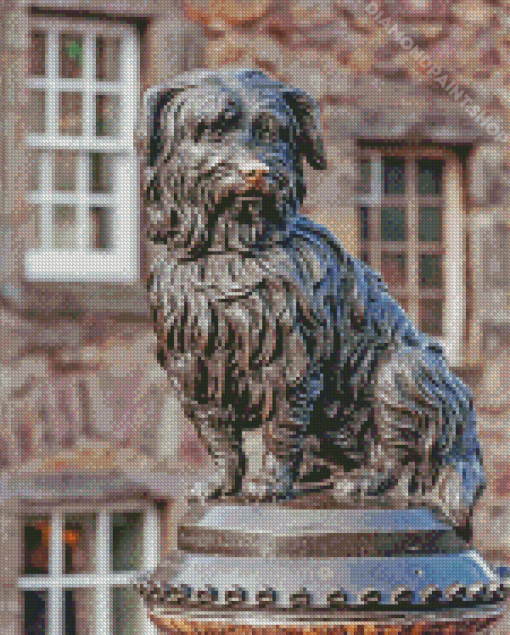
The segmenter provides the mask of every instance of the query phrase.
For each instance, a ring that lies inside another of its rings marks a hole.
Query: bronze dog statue
[[[428,505],[438,508],[459,528],[467,528],[472,507],[484,483],[476,431],[470,391],[448,370],[440,349],[414,328],[378,276],[354,257],[326,230],[298,213],[305,194],[302,159],[318,170],[327,167],[320,133],[318,108],[306,93],[279,83],[258,70],[230,69],[218,71],[197,71],[179,76],[168,85],[150,89],[145,98],[148,138],[146,193],[150,239],[168,246],[164,256],[153,264],[149,287],[158,343],[158,360],[178,384],[183,406],[217,465],[217,477],[200,489],[204,497],[236,496],[261,501],[288,499],[296,494],[295,482],[304,478],[304,466],[314,465],[323,473],[318,485],[331,488],[336,501],[350,505],[388,504],[399,506]],[[266,452],[263,470],[256,479],[246,474],[241,432],[263,425]]]

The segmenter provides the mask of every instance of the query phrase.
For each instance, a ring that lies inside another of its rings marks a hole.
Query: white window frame
[[[142,571],[147,572],[155,570],[158,563],[161,535],[156,504],[127,503],[95,506],[86,504],[69,506],[51,510],[40,509],[26,514],[24,518],[34,516],[51,516],[51,525],[49,555],[49,575],[23,575],[18,578],[18,588],[23,591],[48,590],[47,619],[47,635],[64,635],[62,619],[63,615],[63,594],[66,589],[86,588],[95,590],[95,635],[111,635],[112,629],[111,613],[112,595],[112,588],[116,586],[129,586],[135,583],[141,571],[111,572],[111,515],[115,512],[143,512],[143,528]],[[96,557],[97,569],[96,573],[74,574],[63,574],[63,540],[64,520],[66,515],[79,513],[97,513],[96,538]],[[137,624],[141,635],[158,635],[157,629],[147,616],[141,597]]]
[[[139,67],[139,49],[136,28],[119,22],[103,23],[95,19],[83,20],[68,20],[56,18],[30,19],[30,29],[40,29],[47,33],[46,56],[46,77],[27,77],[27,88],[46,90],[46,109],[45,134],[28,134],[26,140],[28,147],[42,150],[40,182],[40,191],[28,193],[29,202],[40,206],[41,248],[27,250],[25,261],[25,272],[27,279],[37,281],[133,282],[137,278],[139,269],[138,236],[138,168],[135,145],[135,126],[139,97],[138,75]],[[121,75],[118,82],[95,81],[95,52],[94,39],[96,35],[117,35],[122,38],[120,67]],[[75,250],[51,249],[52,205],[76,204],[78,229],[78,244]],[[83,77],[78,79],[58,78],[58,42],[59,32],[78,32],[83,35]],[[77,171],[77,191],[72,193],[51,191],[51,151],[59,149],[79,151]],[[58,92],[63,90],[80,92],[83,96],[82,107],[83,134],[79,136],[58,135]],[[96,137],[94,133],[95,121],[94,114],[96,94],[120,94],[121,112],[118,137]],[[90,221],[88,211],[91,206],[107,207],[113,210],[112,249],[104,252],[89,249],[85,242],[88,235]],[[114,172],[114,186],[112,195],[88,192],[89,172],[88,155],[92,152],[108,153],[116,157]]]
[[[439,158],[444,160],[443,189],[443,245],[444,249],[443,262],[444,290],[443,337],[428,336],[441,345],[449,364],[453,366],[461,366],[463,360],[466,313],[465,244],[466,228],[466,218],[462,194],[462,167],[459,159],[452,151],[423,147],[410,151],[402,146],[400,153],[397,147],[392,152],[392,156],[403,156],[406,160],[406,173],[408,173],[407,166],[412,164],[416,158]],[[385,154],[381,148],[363,148],[361,157],[371,159],[371,185],[369,194],[357,194],[357,206],[381,207],[383,194],[382,173],[382,159]],[[409,271],[409,276],[414,276],[418,281],[418,271]],[[410,315],[416,325],[418,315]],[[413,224],[417,226],[417,221]]]

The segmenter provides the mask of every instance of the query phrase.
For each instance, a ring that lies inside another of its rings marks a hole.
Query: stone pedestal
[[[427,508],[407,509],[347,509],[277,504],[243,505],[220,503],[192,504],[178,531],[178,550],[170,555],[149,579],[140,581],[139,590],[145,599],[150,617],[162,633],[230,633],[234,631],[264,634],[334,633],[338,635],[456,634],[474,633],[497,621],[502,614],[506,590],[500,579],[474,550],[457,536],[453,529]]]

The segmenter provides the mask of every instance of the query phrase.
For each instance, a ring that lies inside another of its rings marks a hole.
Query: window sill
[[[87,313],[95,313],[124,316],[129,316],[136,319],[149,320],[149,311],[148,296],[144,279],[144,273],[139,271],[138,258],[133,258],[132,251],[126,250],[119,253],[93,253],[94,258],[89,258],[90,254],[52,250],[30,250],[24,254],[24,274],[17,284],[0,285],[0,301],[15,311],[34,318],[56,318]]]
[[[29,250],[25,256],[25,276],[28,281],[65,282],[109,282],[132,283],[138,279],[137,263],[131,252],[118,250],[109,253],[85,251],[43,250]]]

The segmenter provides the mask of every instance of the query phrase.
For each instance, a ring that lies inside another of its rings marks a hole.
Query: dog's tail
[[[476,415],[470,391],[458,378],[449,371],[439,348],[433,344],[425,348],[423,358],[425,362],[417,371],[415,380],[420,383],[420,388],[433,394],[440,410],[442,427],[433,448],[431,459],[436,468],[436,475],[430,491],[425,494],[425,498],[429,503],[436,504],[459,528],[468,525],[474,505],[485,485],[481,452],[476,435]]]

